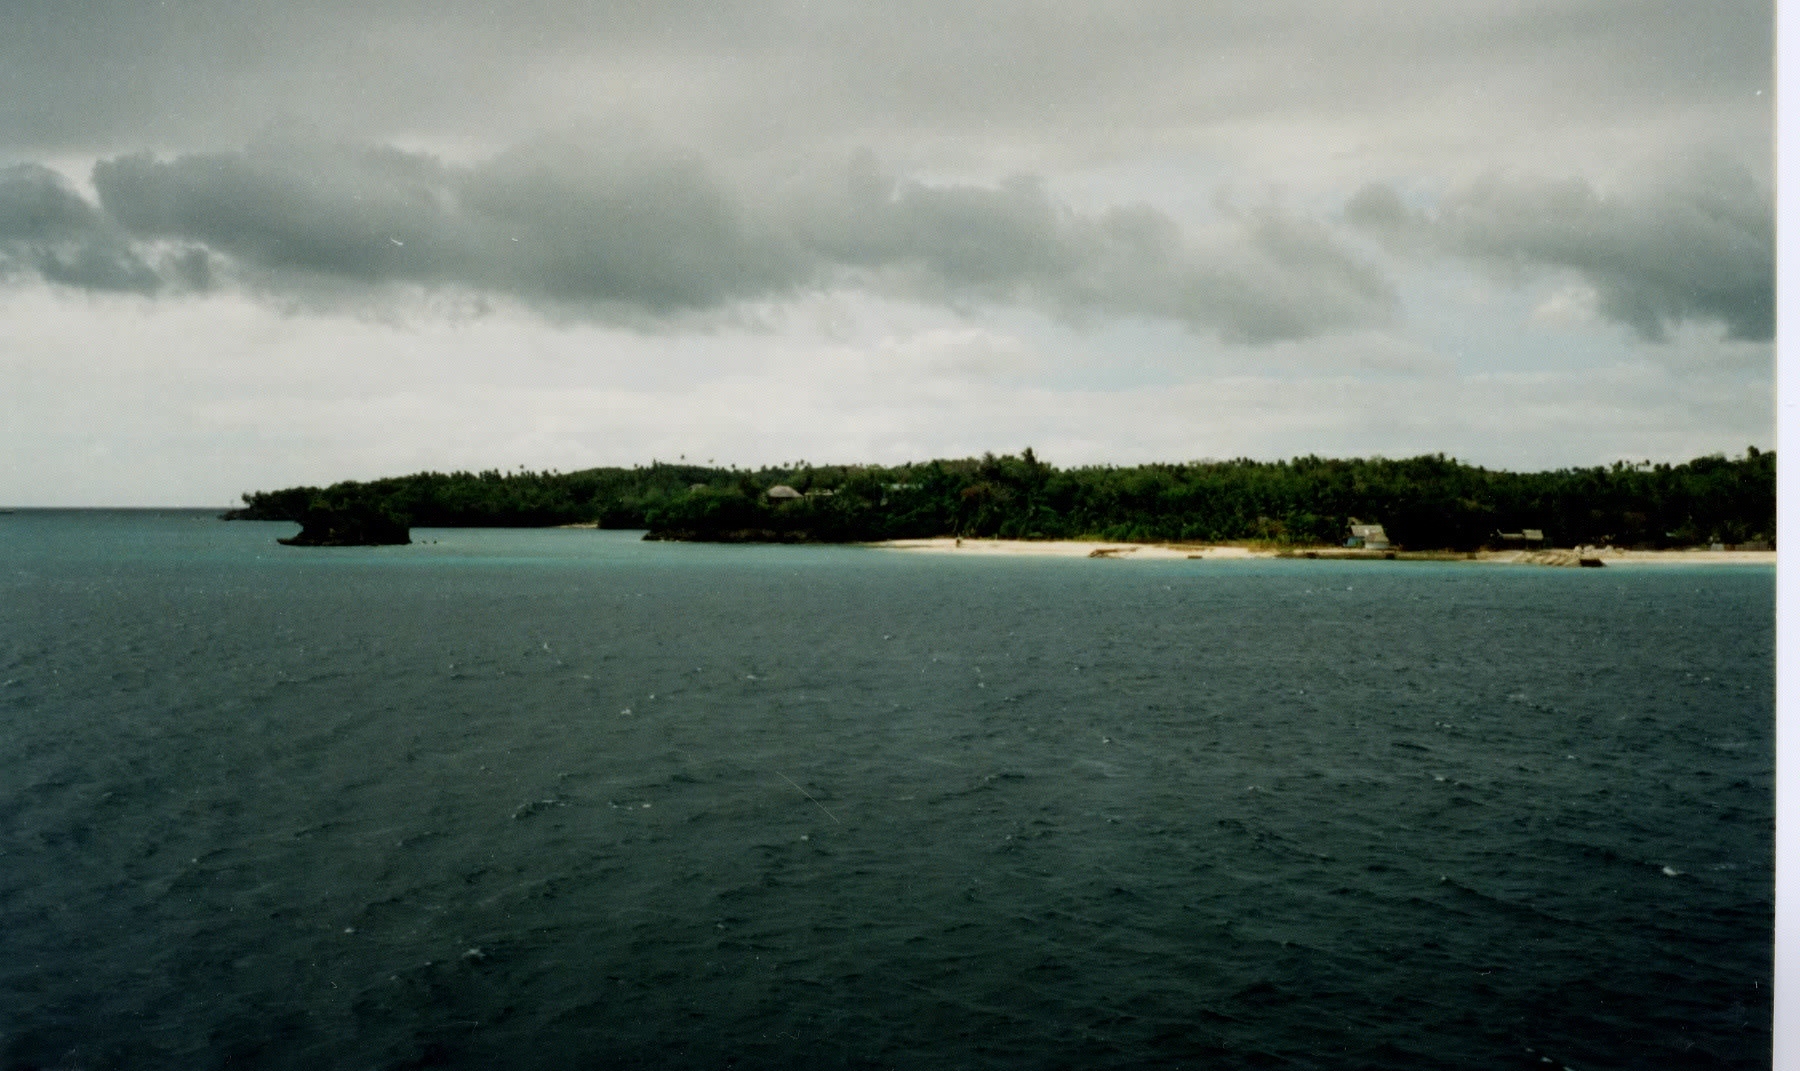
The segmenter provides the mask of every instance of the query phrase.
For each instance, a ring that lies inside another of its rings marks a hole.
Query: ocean
[[[1457,563],[960,558],[858,547],[649,544],[624,531],[418,529],[407,547],[302,550],[275,545],[294,525],[219,521],[200,511],[25,511],[0,517],[0,1066],[7,1068],[1747,1068],[1770,1066],[1774,793],[1774,569],[1767,567],[1556,569]]]

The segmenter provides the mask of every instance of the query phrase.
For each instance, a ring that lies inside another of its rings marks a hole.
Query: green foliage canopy
[[[227,518],[296,520],[311,510],[372,506],[415,527],[540,526],[594,522],[605,528],[650,529],[652,538],[835,542],[944,536],[1210,542],[1259,541],[1296,546],[1339,545],[1352,521],[1383,524],[1393,542],[1412,549],[1469,549],[1495,544],[1500,533],[1541,528],[1552,545],[1605,544],[1642,548],[1775,540],[1775,454],[1751,449],[1740,459],[1711,455],[1677,465],[1617,462],[1610,466],[1522,474],[1486,469],[1437,455],[1400,459],[1327,459],[1310,456],[1275,462],[1239,460],[1057,469],[1032,453],[881,466],[797,465],[744,470],[661,463],[567,473],[518,471],[434,473],[251,493]],[[779,502],[766,494],[775,485],[792,486],[804,497]]]

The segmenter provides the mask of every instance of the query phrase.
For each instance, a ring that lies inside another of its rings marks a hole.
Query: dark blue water
[[[1575,570],[1407,562],[972,560],[861,549],[650,544],[595,531],[421,531],[414,547],[307,551],[274,545],[293,526],[218,522],[197,513],[21,513],[0,518],[0,1064],[10,1068],[920,1067],[1656,1068],[1768,1066],[1773,882],[1773,569],[1748,567]]]

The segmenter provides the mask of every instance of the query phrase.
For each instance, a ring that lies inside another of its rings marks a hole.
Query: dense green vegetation
[[[653,537],[702,540],[847,541],[942,536],[1216,542],[1258,540],[1291,545],[1339,544],[1351,519],[1384,525],[1390,538],[1404,547],[1470,549],[1496,543],[1497,533],[1541,528],[1552,545],[1601,544],[1654,547],[1775,540],[1775,455],[1751,448],[1743,458],[1703,457],[1679,465],[1617,462],[1611,466],[1524,474],[1483,469],[1437,455],[1398,460],[1298,458],[1277,463],[1243,460],[1059,469],[1024,454],[885,466],[792,466],[747,470],[664,464],[563,473],[423,473],[368,482],[251,493],[227,518],[296,520],[317,509],[372,508],[416,526],[537,526],[597,522],[604,528],[650,528]],[[780,484],[803,496],[781,502],[766,493]]]

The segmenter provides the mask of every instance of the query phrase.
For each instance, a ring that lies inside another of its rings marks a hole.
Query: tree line
[[[1032,452],[887,466],[793,464],[752,470],[666,463],[571,472],[431,472],[367,481],[249,493],[227,519],[304,520],[310,514],[367,512],[413,527],[533,527],[594,522],[603,528],[648,529],[650,537],[709,541],[836,542],[952,536],[1040,539],[1094,538],[1120,541],[1258,542],[1296,546],[1340,544],[1350,523],[1381,523],[1394,543],[1413,549],[1474,549],[1497,544],[1499,533],[1541,529],[1550,545],[1608,544],[1633,548],[1775,541],[1775,454],[1751,448],[1740,459],[1711,454],[1680,464],[1618,463],[1520,474],[1468,465],[1439,454],[1409,458],[1248,460],[1056,468]],[[770,498],[776,487],[790,487],[798,497]]]

